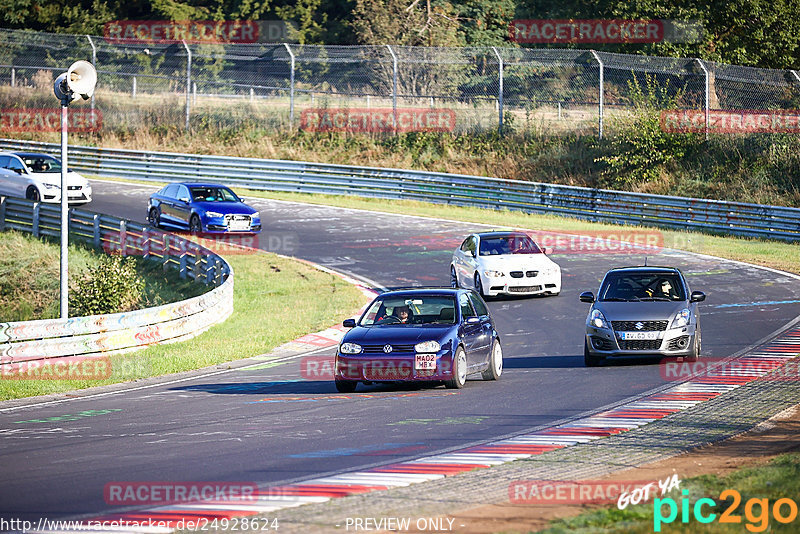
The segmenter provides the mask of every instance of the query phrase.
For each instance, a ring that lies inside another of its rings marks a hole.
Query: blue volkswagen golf
[[[228,187],[211,183],[195,183],[185,182],[169,184],[150,196],[148,207],[148,222],[155,227],[174,227],[189,230],[193,232],[220,233],[230,232],[235,233],[257,233],[261,231],[261,224],[259,212],[246,204]]]
[[[479,373],[484,380],[497,380],[502,373],[503,357],[499,336],[485,302],[471,289],[415,289],[391,291],[379,295],[367,308],[358,321],[349,318],[342,324],[351,329],[344,336],[337,350],[335,369],[335,385],[339,392],[354,392],[358,383],[424,381],[442,382],[449,388],[463,388],[469,375]]]

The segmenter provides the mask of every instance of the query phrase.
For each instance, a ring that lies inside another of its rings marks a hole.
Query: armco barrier
[[[784,207],[625,192],[453,174],[247,158],[228,157],[73,146],[70,150],[70,167],[103,177],[118,177],[159,182],[208,179],[244,188],[309,193],[342,194],[395,199],[409,199],[476,207],[518,210],[534,213],[553,213],[586,220],[709,232],[792,241],[800,241],[800,209]],[[38,142],[0,139],[0,150],[32,150],[58,155],[59,145]]]
[[[203,295],[178,302],[131,312],[62,319],[0,323],[0,368],[4,373],[15,365],[30,361],[75,356],[90,358],[134,349],[161,342],[187,339],[226,319],[233,312],[233,270],[222,258],[201,246],[182,238],[114,217],[70,209],[70,237],[81,239],[125,255],[131,254],[140,255],[162,263],[167,268],[178,269],[181,275],[216,287]],[[0,231],[13,229],[38,236],[60,236],[60,206],[35,203],[26,200],[0,197]]]

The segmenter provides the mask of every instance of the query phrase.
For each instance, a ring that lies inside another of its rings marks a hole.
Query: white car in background
[[[46,154],[22,152],[1,152],[0,157],[0,168],[14,172],[0,174],[0,195],[25,198],[29,200],[50,203],[59,203],[61,199],[61,163],[59,159]],[[67,175],[68,199],[69,204],[84,204],[92,201],[92,189],[87,179],[74,171],[69,171]]]
[[[516,231],[495,231],[470,234],[454,252],[451,267],[451,284],[455,287],[473,288],[483,296],[495,296],[500,294],[517,295],[558,295],[561,290],[561,270],[534,241],[527,233]]]

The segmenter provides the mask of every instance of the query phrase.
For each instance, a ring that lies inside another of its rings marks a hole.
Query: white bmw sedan
[[[561,290],[561,270],[534,241],[528,234],[517,231],[495,231],[470,234],[454,252],[451,267],[451,284],[455,287],[473,288],[483,296],[495,296],[500,294],[519,295],[558,295]]]
[[[0,173],[0,195],[19,197],[38,202],[57,203],[61,201],[61,160],[47,154],[20,152],[6,152],[0,154],[0,168],[6,169],[14,173]],[[67,175],[68,199],[69,204],[84,204],[92,201],[92,189],[87,179],[70,169]]]

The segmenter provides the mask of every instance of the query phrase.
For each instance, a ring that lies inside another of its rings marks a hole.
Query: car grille
[[[512,278],[522,278],[523,276],[523,272],[521,271],[512,271],[509,273]]]
[[[436,373],[436,369],[419,369],[421,370],[416,370],[416,375],[419,377],[427,377],[434,376]]]
[[[523,293],[537,291],[541,291],[541,285],[535,285],[533,286],[512,286],[508,287],[508,291],[514,293]]]
[[[396,366],[385,367],[382,365],[367,365],[364,369],[364,373],[365,379],[374,381],[389,380],[402,380],[410,378],[412,373],[410,367],[394,367]]]
[[[378,345],[362,345],[363,353],[368,354],[386,354],[407,353],[414,353],[414,345],[398,344],[399,345],[391,344],[392,350],[390,353],[384,353],[384,346],[388,344],[380,344]]]
[[[669,321],[612,321],[612,328],[616,331],[661,331],[666,330]],[[637,328],[638,323],[641,323],[641,328]]]
[[[538,271],[526,271],[526,276],[529,277],[535,277],[538,275]]]
[[[82,188],[82,186],[68,186],[67,189],[70,190],[81,190]]]
[[[224,221],[225,219],[226,224],[232,221],[245,221],[249,223],[251,222],[251,218],[249,215],[235,214],[229,214],[224,216]]]
[[[660,338],[655,340],[618,340],[619,345],[621,350],[659,350],[662,341]]]

